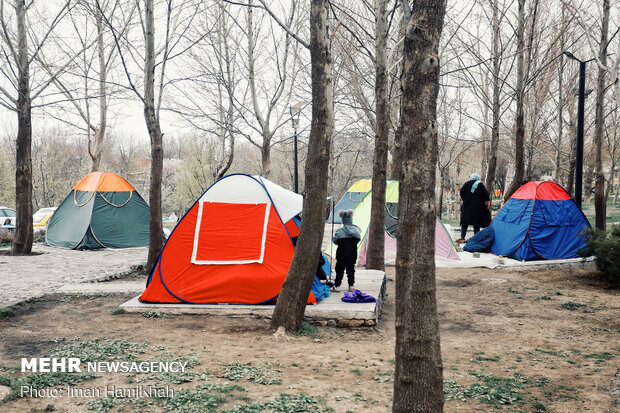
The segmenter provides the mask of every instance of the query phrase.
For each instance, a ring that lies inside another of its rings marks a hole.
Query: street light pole
[[[575,174],[575,201],[580,209],[582,206],[583,168],[584,129],[585,96],[586,63],[587,63],[595,59],[583,61],[574,56],[573,54],[567,51],[564,51],[564,55],[580,63],[578,98],[578,115],[577,128],[576,151]]]
[[[291,105],[290,110],[291,119],[294,131],[294,192],[299,194],[298,183],[298,137],[297,133],[298,121],[298,116],[294,116],[298,114],[293,114],[293,108]]]
[[[585,86],[586,66],[586,62],[579,61],[580,65],[579,79],[578,106],[577,136],[576,145],[576,164],[575,179],[576,182],[575,187],[575,197],[577,205],[581,210],[582,204],[583,171],[583,159],[584,137],[584,123],[585,101]]]
[[[289,107],[290,111],[291,120],[294,131],[294,192],[299,194],[299,184],[298,161],[298,131],[299,121],[301,110],[305,104],[305,102],[299,102],[294,105]]]

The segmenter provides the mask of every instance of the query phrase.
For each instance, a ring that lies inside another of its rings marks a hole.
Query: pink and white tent
[[[436,218],[435,233],[435,256],[455,260],[461,260],[455,248],[449,233],[438,218]],[[395,265],[397,245],[397,240],[385,232],[385,250],[384,254],[385,264],[390,265]],[[367,244],[367,237],[364,238],[359,255],[357,265],[362,266],[366,264]]]
[[[390,265],[394,265],[396,260],[397,240],[398,193],[399,189],[399,182],[389,180],[386,185],[386,205],[385,230],[384,234],[385,240],[385,250],[384,252],[385,264]],[[355,207],[353,217],[353,223],[361,228],[362,239],[358,247],[358,258],[357,265],[366,265],[366,254],[368,229],[370,220],[372,191],[369,191],[359,204]],[[437,217],[435,228],[435,256],[455,260],[461,260],[453,243],[449,233]],[[332,244],[324,252],[331,256],[335,256],[336,246]]]

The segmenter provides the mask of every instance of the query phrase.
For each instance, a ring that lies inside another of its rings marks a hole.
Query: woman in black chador
[[[461,213],[461,238],[455,242],[461,243],[465,242],[465,238],[468,226],[472,225],[474,229],[474,234],[478,233],[481,227],[487,227],[490,223],[491,219],[490,210],[490,198],[489,193],[480,179],[479,174],[475,173],[471,175],[470,180],[465,183],[460,190],[460,196],[462,200]]]

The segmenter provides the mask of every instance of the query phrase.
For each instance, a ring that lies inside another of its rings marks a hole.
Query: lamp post
[[[298,175],[298,132],[299,121],[301,110],[305,103],[306,102],[300,102],[290,107],[290,112],[291,120],[294,131],[294,192],[299,194]]]
[[[578,111],[577,134],[576,148],[575,177],[575,201],[580,209],[582,205],[582,192],[583,170],[583,159],[584,137],[584,126],[585,88],[586,64],[594,59],[583,61],[574,56],[573,54],[567,51],[564,51],[564,55],[580,63],[578,98]]]

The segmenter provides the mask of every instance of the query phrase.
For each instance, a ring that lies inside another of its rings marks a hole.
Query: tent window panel
[[[234,264],[263,263],[267,226],[270,208],[270,204],[265,203],[259,204],[244,204],[209,202],[202,201],[199,205],[191,262],[198,265],[221,264]]]

